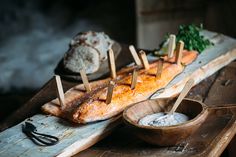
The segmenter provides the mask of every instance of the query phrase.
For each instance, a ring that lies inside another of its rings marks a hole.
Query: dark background
[[[19,107],[35,94],[37,90],[53,76],[53,71],[58,62],[67,49],[71,38],[79,32],[91,30],[104,32],[117,41],[124,43],[135,43],[135,9],[134,1],[130,0],[57,0],[2,0],[0,7],[0,94],[0,103],[2,107],[0,111],[0,119],[2,120],[14,110]]]

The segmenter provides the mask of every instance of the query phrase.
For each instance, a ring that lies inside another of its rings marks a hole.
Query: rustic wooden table
[[[120,125],[111,135],[106,138],[90,148],[79,153],[74,156],[95,156],[93,157],[100,156],[171,156],[177,153],[181,154],[182,148],[176,147],[157,147],[149,145],[143,142],[138,139],[131,133],[127,129],[124,125]],[[190,98],[196,99],[204,102],[208,105],[225,104],[232,103],[236,103],[236,99],[235,95],[236,89],[236,62],[233,62],[224,69],[201,82],[201,83],[192,89],[188,96]],[[47,102],[56,97],[55,82],[51,80],[32,98],[32,99],[21,108],[7,118],[5,122],[1,124],[0,129],[2,130],[19,122],[23,120],[27,117],[31,116],[39,112],[41,105]],[[211,138],[216,145],[209,145],[209,149],[204,152],[208,155],[220,156],[228,145],[228,149],[229,155],[234,156],[236,155],[236,152],[231,148],[236,146],[235,143],[236,140],[232,140],[236,132],[235,124],[230,128],[228,128],[227,137],[223,137],[218,139],[213,139],[217,137],[214,133]],[[79,83],[77,82],[70,82],[63,80],[64,91]],[[195,143],[199,145],[202,143]]]

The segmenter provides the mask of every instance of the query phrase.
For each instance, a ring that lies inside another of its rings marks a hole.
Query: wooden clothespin
[[[161,77],[163,66],[163,59],[160,58],[157,62],[157,66],[156,79],[160,79]]]
[[[111,72],[111,76],[113,80],[114,79],[116,78],[116,70],[115,61],[114,54],[112,49],[109,49],[108,54],[109,67]]]
[[[176,36],[172,34],[169,36],[169,42],[167,51],[168,53],[168,58],[172,58],[174,54],[176,40]]]
[[[134,69],[132,74],[131,87],[132,90],[136,88],[135,87],[137,83],[138,71],[137,73],[136,69]]]
[[[177,65],[181,65],[182,56],[182,52],[184,48],[184,42],[183,41],[179,41],[177,45],[176,52],[176,60],[175,61]]]
[[[143,65],[142,64],[140,59],[133,45],[131,45],[130,44],[129,49],[134,59],[135,63],[139,66]]]
[[[57,94],[60,104],[62,108],[65,107],[65,101],[63,89],[60,76],[59,75],[55,75],[55,77],[57,88]]]
[[[113,91],[113,90],[115,83],[114,81],[110,81],[108,87],[107,95],[106,100],[106,104],[110,104],[112,99]]]
[[[91,88],[87,77],[86,73],[84,69],[81,69],[80,72],[80,76],[81,74],[82,81],[87,92],[90,92],[91,90]]]
[[[148,70],[149,69],[149,65],[148,60],[146,54],[142,49],[140,52],[139,52],[142,63],[145,69]]]

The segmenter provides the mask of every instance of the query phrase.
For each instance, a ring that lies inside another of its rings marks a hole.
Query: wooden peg
[[[113,80],[114,79],[116,78],[116,68],[115,63],[114,54],[112,49],[109,49],[108,54],[109,67],[111,72],[111,76]]]
[[[106,104],[110,104],[112,99],[113,91],[113,90],[115,83],[114,81],[110,81],[108,87],[107,95],[106,100]]]
[[[161,77],[163,66],[163,59],[160,58],[157,63],[157,70],[156,75],[156,79],[160,79]]]
[[[62,108],[65,106],[65,102],[64,104],[65,101],[63,89],[60,76],[59,75],[55,75],[55,77],[57,88],[57,94],[60,104]]]
[[[90,92],[91,90],[91,88],[87,77],[86,73],[84,69],[81,69],[80,72],[80,76],[81,74],[82,81],[87,92]]]
[[[169,37],[169,42],[167,51],[168,53],[168,58],[172,58],[174,54],[175,47],[176,37],[175,35],[171,34]]]
[[[132,74],[131,87],[132,90],[136,88],[135,87],[137,83],[138,72],[136,70],[135,68]]]
[[[134,59],[135,63],[139,66],[141,66],[141,64],[142,64],[140,59],[133,45],[131,45],[130,44],[129,49]]]
[[[173,114],[181,103],[184,98],[188,93],[194,84],[194,79],[190,78],[186,83],[184,86],[184,87],[181,92],[179,96],[174,104],[172,108],[168,114]]]
[[[175,61],[177,65],[181,65],[182,56],[182,52],[184,48],[184,42],[183,41],[179,41],[177,45],[176,52],[176,59],[175,57],[176,60]]]
[[[140,57],[143,65],[146,70],[150,69],[149,68],[149,65],[148,60],[146,54],[142,49],[139,53],[140,53]]]

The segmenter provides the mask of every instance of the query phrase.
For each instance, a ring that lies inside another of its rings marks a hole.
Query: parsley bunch
[[[192,24],[190,25],[180,25],[179,27],[178,34],[176,36],[176,42],[180,41],[181,40],[185,43],[184,48],[188,50],[196,50],[200,53],[208,47],[214,44],[207,39],[205,39],[203,35],[200,35],[200,31],[204,30],[203,29],[202,23],[199,28],[196,25]]]

